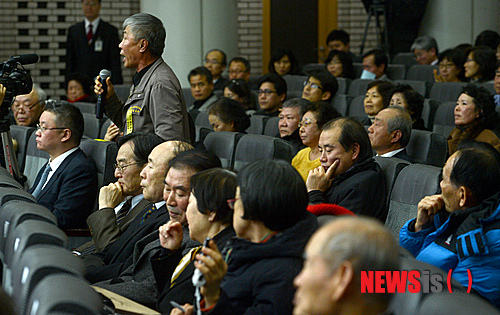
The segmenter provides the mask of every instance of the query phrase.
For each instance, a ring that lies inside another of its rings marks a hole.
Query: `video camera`
[[[31,78],[27,71],[22,65],[37,63],[40,57],[36,54],[27,54],[29,55],[11,56],[9,60],[0,64],[0,82],[6,89],[6,93],[3,101],[0,105],[0,119],[4,118],[9,113],[9,109],[15,96],[24,94],[28,94],[31,92],[33,83]]]

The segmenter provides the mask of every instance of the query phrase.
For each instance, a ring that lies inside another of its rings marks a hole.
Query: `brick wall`
[[[238,10],[238,55],[249,60],[252,70],[252,75],[258,75],[262,74],[262,0],[238,0],[237,6]]]
[[[63,88],[64,80],[66,32],[71,25],[83,20],[83,16],[80,0],[65,1],[61,0],[31,1],[15,0],[13,1],[1,1],[0,6],[0,61],[5,61],[12,55],[35,53],[40,55],[40,62],[34,65],[27,65],[34,82],[39,83],[47,92],[50,97],[59,98],[66,94]],[[110,1],[102,0],[101,17],[115,26],[120,30],[124,19],[132,14],[139,12],[139,0],[130,0]],[[128,69],[124,69],[124,79],[126,83],[130,83],[132,72]]]

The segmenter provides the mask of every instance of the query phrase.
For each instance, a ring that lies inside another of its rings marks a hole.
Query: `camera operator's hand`
[[[115,94],[114,88],[112,82],[111,84],[111,79],[109,76],[106,80],[107,88],[106,100],[108,100],[111,96]],[[101,95],[101,93],[103,93],[102,83],[100,81],[100,77],[98,76],[95,81],[94,91],[96,95]]]
[[[6,89],[1,83],[0,86],[0,104],[2,104],[5,96],[6,90]]]

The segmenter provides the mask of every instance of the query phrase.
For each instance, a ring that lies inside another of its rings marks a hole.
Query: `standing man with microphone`
[[[105,103],[104,112],[125,135],[134,132],[153,132],[165,140],[180,140],[190,142],[189,119],[179,80],[171,69],[161,58],[165,45],[166,31],[162,23],[158,18],[146,13],[140,13],[127,18],[123,24],[124,30],[123,39],[119,46],[125,67],[135,69],[136,73],[133,78],[133,83],[127,101],[123,105],[115,93],[110,79],[106,79],[107,93],[105,97],[100,96]],[[102,95],[104,89],[100,79],[96,79],[94,91],[98,95]]]

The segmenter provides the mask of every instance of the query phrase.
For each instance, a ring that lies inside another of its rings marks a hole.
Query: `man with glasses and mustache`
[[[55,215],[59,227],[63,229],[86,228],[86,220],[94,206],[97,193],[97,173],[94,163],[79,147],[84,131],[84,123],[83,116],[77,107],[65,101],[50,100],[46,102],[46,107],[40,117],[40,121],[37,126],[36,137],[37,148],[49,154],[50,159],[40,170],[29,192],[36,198],[38,204],[46,207]]]
[[[11,108],[14,120],[16,125],[34,127],[36,126],[43,111],[45,107],[45,102],[47,99],[47,94],[38,84],[33,84],[33,90],[28,94],[20,95],[16,96],[13,103]]]
[[[260,78],[259,83],[258,97],[260,109],[254,114],[259,115],[263,115],[271,117],[276,117],[279,115],[282,105],[286,98],[287,86],[286,81],[280,76],[276,74],[272,73],[268,73]]]

